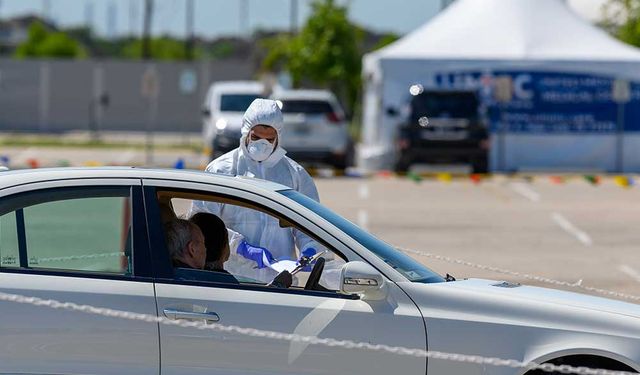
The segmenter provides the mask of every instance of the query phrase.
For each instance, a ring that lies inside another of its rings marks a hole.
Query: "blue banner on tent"
[[[481,112],[488,121],[492,132],[498,132],[502,129],[511,133],[590,133],[611,134],[617,132],[619,122],[624,121],[623,131],[640,131],[640,83],[630,83],[630,101],[624,104],[614,102],[613,91],[614,78],[579,74],[547,72],[505,71],[495,71],[488,73],[471,72],[438,74],[434,83],[439,87],[445,89],[477,89],[480,93],[482,104]],[[621,104],[624,115],[619,118]]]

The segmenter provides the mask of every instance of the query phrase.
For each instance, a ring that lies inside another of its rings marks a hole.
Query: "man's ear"
[[[194,257],[196,253],[196,251],[195,242],[192,240],[187,243],[187,252],[189,257]]]

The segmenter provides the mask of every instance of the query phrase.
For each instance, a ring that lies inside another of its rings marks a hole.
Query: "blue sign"
[[[620,112],[618,106],[623,105],[624,131],[640,131],[640,83],[631,83],[631,100],[625,104],[615,103],[613,96],[613,77],[592,76],[580,74],[545,72],[507,71],[451,73],[437,75],[432,83],[437,87],[443,89],[474,89],[479,92],[482,104],[480,111],[488,121],[492,132],[497,132],[503,129],[508,132],[523,133],[596,133],[609,134],[617,132]]]

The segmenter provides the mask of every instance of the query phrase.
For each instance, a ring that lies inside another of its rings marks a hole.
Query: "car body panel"
[[[243,327],[254,327],[262,330],[293,333],[302,335],[397,345],[426,349],[426,341],[422,317],[413,303],[394,285],[388,295],[388,300],[370,302],[357,299],[292,294],[267,288],[260,290],[163,284],[156,285],[159,310],[176,307],[192,311],[209,311],[218,314],[221,324]],[[401,368],[403,374],[424,374],[426,370],[426,358],[404,357],[388,353],[358,350],[350,351],[340,347],[331,347],[217,332],[194,330],[189,331],[171,326],[161,326],[162,374],[227,374],[231,373],[290,374],[312,373],[318,374],[388,374]]]
[[[561,353],[584,354],[597,354],[616,353],[616,356],[609,356],[637,369],[640,356],[640,321],[637,317],[640,309],[637,305],[574,293],[541,288],[523,286],[507,288],[497,287],[501,282],[489,280],[472,279],[462,281],[434,284],[399,284],[416,302],[425,317],[429,339],[429,350],[529,361],[557,358]],[[432,359],[429,363],[429,373],[457,372],[472,373],[513,374],[513,369],[491,366],[483,370],[479,366]],[[491,345],[487,345],[487,337],[491,337]]]
[[[3,318],[0,322],[0,373],[63,374],[118,374],[129,373],[157,375],[159,371],[158,325],[144,322],[123,320],[91,314],[0,301]],[[95,306],[151,315],[155,315],[156,305],[153,283],[104,279],[0,272],[0,292],[9,293]]]

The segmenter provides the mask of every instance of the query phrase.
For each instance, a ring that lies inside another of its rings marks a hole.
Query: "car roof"
[[[291,188],[273,182],[247,177],[235,177],[193,170],[161,169],[151,169],[135,167],[104,167],[96,168],[92,167],[76,168],[71,167],[67,168],[47,168],[4,171],[0,174],[0,190],[13,186],[50,181],[76,179],[119,179],[126,178],[174,180],[188,182],[197,182],[250,190],[260,189],[270,191],[287,190]]]
[[[211,90],[216,93],[262,93],[265,89],[264,85],[260,82],[256,81],[219,81],[211,84]]]
[[[335,101],[335,96],[331,91],[325,90],[321,90],[301,89],[299,90],[278,90],[273,92],[272,98],[282,100],[324,100]]]

